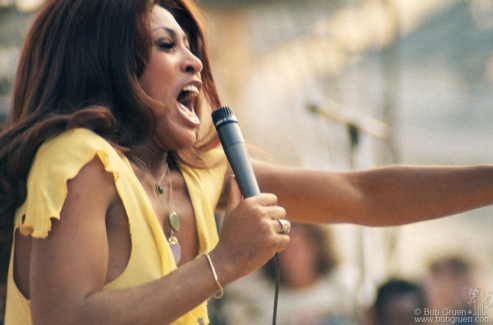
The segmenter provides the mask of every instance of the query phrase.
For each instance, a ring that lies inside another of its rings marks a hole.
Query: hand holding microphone
[[[246,198],[259,194],[260,192],[252,167],[245,142],[236,118],[231,109],[227,106],[223,106],[214,111],[212,114],[213,121],[217,131],[225,153],[235,175],[242,194]],[[289,221],[282,219],[278,219],[281,227],[281,234],[288,234],[291,227]]]
[[[249,198],[260,194],[259,187],[251,164],[250,159],[245,141],[241,132],[236,118],[231,109],[226,105],[215,110],[211,115],[225,153],[235,176],[235,179],[244,198]],[[284,216],[273,218],[279,221],[280,234],[287,235],[290,229],[290,225],[289,221],[283,219]],[[274,203],[270,202],[270,206],[277,205],[277,198]]]

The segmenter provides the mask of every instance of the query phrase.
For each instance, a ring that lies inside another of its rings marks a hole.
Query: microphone
[[[250,160],[245,141],[241,132],[236,118],[231,109],[227,106],[222,106],[212,112],[212,118],[227,158],[232,168],[239,186],[242,195],[246,198],[259,194],[260,192],[253,170]]]
[[[230,108],[226,106],[222,106],[212,112],[212,118],[225,153],[234,173],[242,194],[246,198],[259,194],[260,192],[252,167],[244,139],[235,116]],[[277,251],[274,256],[275,260],[276,274],[276,287],[274,300],[273,321],[273,325],[276,325],[277,317],[278,295],[279,295],[280,281],[279,256]]]

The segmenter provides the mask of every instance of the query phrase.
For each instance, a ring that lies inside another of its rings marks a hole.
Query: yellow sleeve
[[[23,205],[18,210],[16,214],[16,226],[20,226],[20,232],[24,235],[30,235],[36,238],[46,238],[51,228],[51,218],[60,219],[60,213],[67,195],[67,181],[75,177],[81,169],[97,155],[103,164],[106,171],[113,173],[115,183],[119,176],[117,171],[123,155],[113,147],[104,139],[88,129],[79,128],[65,132],[43,143],[36,154],[27,180],[27,196]]]

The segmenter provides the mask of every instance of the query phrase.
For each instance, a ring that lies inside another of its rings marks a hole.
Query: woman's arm
[[[278,195],[279,205],[286,209],[288,219],[298,221],[324,223],[352,223],[375,226],[398,225],[450,215],[477,208],[493,203],[493,166],[433,167],[392,166],[363,171],[339,172],[281,167],[253,160],[253,165],[261,190]]]
[[[170,274],[156,281],[133,288],[109,292],[102,291],[108,271],[108,239],[105,219],[109,209],[117,197],[112,175],[105,171],[99,159],[95,159],[79,171],[76,177],[68,182],[68,194],[62,210],[60,220],[53,221],[52,229],[46,239],[33,239],[30,268],[30,290],[33,324],[168,324],[206,300],[218,290],[206,257],[198,258],[180,267]],[[287,236],[278,235],[279,224],[271,219],[284,217],[284,210],[276,206],[275,196],[267,194],[243,201],[234,181],[229,201],[220,242],[210,254],[221,283],[225,285],[261,266],[278,251],[282,250],[290,240]]]

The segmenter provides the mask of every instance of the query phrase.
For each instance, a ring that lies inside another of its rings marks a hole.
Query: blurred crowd
[[[445,256],[431,261],[427,267],[424,276],[411,279],[397,275],[388,278],[376,285],[373,303],[367,307],[357,303],[357,279],[346,275],[348,271],[339,261],[333,241],[332,229],[328,226],[293,224],[290,245],[279,256],[280,288],[277,306],[276,320],[278,325],[403,325],[423,323],[438,325],[446,324],[471,325],[492,323],[487,316],[488,310],[493,304],[490,300],[488,290],[478,287],[475,277],[475,267],[473,263],[460,255]],[[257,272],[228,286],[223,300],[210,300],[211,324],[220,325],[233,325],[272,324],[276,278],[276,265],[273,259]],[[482,306],[482,310],[476,309]]]

